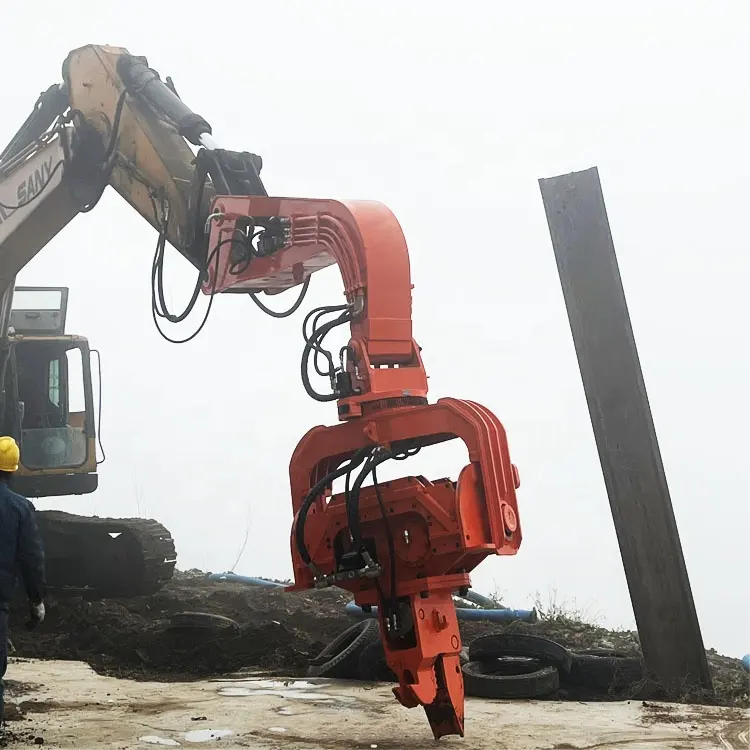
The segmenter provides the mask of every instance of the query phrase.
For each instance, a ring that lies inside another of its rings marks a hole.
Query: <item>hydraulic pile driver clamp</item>
[[[337,263],[344,281],[346,303],[315,309],[305,318],[302,378],[307,392],[318,401],[337,401],[339,425],[314,427],[300,441],[291,460],[290,474],[294,522],[290,541],[296,580],[290,591],[335,585],[350,591],[363,609],[376,605],[387,662],[399,681],[395,696],[406,707],[424,706],[434,737],[464,733],[464,695],[460,659],[461,641],[452,594],[471,585],[469,574],[488,554],[515,555],[522,540],[516,498],[520,476],[510,460],[504,427],[488,409],[472,401],[444,398],[433,404],[427,403],[427,378],[418,347],[412,336],[410,267],[407,246],[397,219],[380,203],[218,195],[212,203],[205,292],[279,292],[308,282],[312,272]],[[456,479],[430,481],[420,475],[379,483],[376,468],[386,460],[404,460],[424,447],[458,438],[468,447],[469,461]],[[332,328],[349,323],[351,340],[336,357],[322,347],[323,338]],[[308,369],[311,357],[318,373],[330,377],[331,393],[320,394],[311,385]],[[345,477],[345,491],[333,495],[333,480]],[[371,474],[372,486],[362,486]]]

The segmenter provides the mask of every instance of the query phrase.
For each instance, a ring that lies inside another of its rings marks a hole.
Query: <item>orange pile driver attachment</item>
[[[294,520],[291,543],[296,590],[336,585],[350,591],[362,608],[377,607],[386,660],[400,682],[393,692],[404,707],[424,706],[434,737],[464,733],[464,695],[460,660],[461,641],[452,594],[471,585],[469,574],[488,554],[515,555],[521,542],[516,497],[520,477],[510,460],[504,428],[491,411],[474,402],[448,398],[427,403],[427,378],[411,328],[411,284],[407,246],[396,218],[379,203],[221,196],[213,200],[208,271],[204,292],[239,291],[276,293],[307,282],[315,270],[337,263],[344,279],[346,303],[314,310],[305,318],[302,376],[306,391],[319,401],[337,401],[340,424],[314,427],[300,441],[291,460],[290,474]],[[376,469],[386,461],[407,459],[423,448],[458,437],[468,448],[469,461],[455,481],[414,476],[379,483]],[[336,359],[322,346],[324,336],[336,326],[349,323],[352,337]],[[313,388],[307,369],[311,357],[318,371],[329,378],[331,391],[322,395]],[[333,494],[333,481],[345,477],[345,492]]]

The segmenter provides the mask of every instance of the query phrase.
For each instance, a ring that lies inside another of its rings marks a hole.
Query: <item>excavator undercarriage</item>
[[[172,578],[176,560],[175,545],[169,531],[157,521],[137,518],[104,518],[80,516],[58,511],[37,511],[37,520],[44,544],[47,564],[48,587],[56,596],[79,595],[108,598],[121,598],[152,594]]]

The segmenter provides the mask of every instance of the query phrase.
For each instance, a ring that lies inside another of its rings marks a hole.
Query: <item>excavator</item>
[[[206,315],[218,294],[246,294],[265,314],[284,318],[300,309],[314,272],[336,264],[345,287],[342,301],[312,309],[304,318],[300,370],[303,389],[315,401],[336,403],[337,424],[314,426],[299,440],[288,470],[293,518],[290,541],[294,578],[290,591],[337,586],[349,591],[364,610],[376,609],[387,662],[399,680],[393,694],[405,708],[423,707],[434,737],[464,734],[464,688],[460,661],[461,639],[452,595],[469,589],[471,571],[489,555],[516,555],[522,540],[516,494],[520,484],[503,425],[489,409],[473,401],[448,397],[429,403],[426,369],[412,330],[412,288],[408,249],[400,224],[387,207],[375,201],[269,197],[261,179],[262,157],[221,148],[208,122],[182,102],[170,77],[163,80],[145,59],[118,47],[89,45],[72,51],[63,64],[62,80],[40,95],[34,110],[0,156],[0,322],[3,334],[0,427],[20,440],[22,465],[13,487],[33,498],[92,493],[97,487],[97,412],[93,384],[93,362],[87,339],[64,333],[67,290],[15,287],[17,273],[78,214],[92,210],[109,185],[154,228],[157,239],[152,271],[152,311],[155,324],[185,321],[201,294],[209,298]],[[175,548],[169,532],[154,520],[88,518],[50,511],[39,515],[47,546],[49,575],[63,588],[134,593],[156,588],[173,574]],[[469,460],[456,479],[406,474],[397,480],[379,481],[377,468],[389,461],[405,462],[422,450],[455,438],[467,445]],[[168,243],[197,269],[191,302],[180,314],[168,311],[163,290],[163,257]],[[262,300],[295,288],[300,293],[288,310],[276,311]],[[335,352],[324,346],[328,333],[341,326],[349,326],[349,342]],[[54,301],[14,303],[41,294],[58,293]],[[83,362],[75,379],[70,358]],[[75,388],[82,407],[71,410]]]
[[[0,391],[0,431],[14,436],[22,449],[22,461],[10,484],[14,490],[29,498],[69,496],[93,493],[98,485],[97,445],[101,398],[101,370],[98,350],[91,350],[86,337],[64,334],[69,289],[15,286],[13,300],[0,353],[0,368],[3,387]],[[174,542],[166,529],[154,520],[85,517],[59,511],[37,511],[36,515],[45,550],[48,588],[58,596],[81,595],[100,597],[129,597],[153,593],[172,577],[176,561]],[[95,368],[98,372],[99,394],[95,401],[91,377]],[[0,268],[4,261],[0,249]]]

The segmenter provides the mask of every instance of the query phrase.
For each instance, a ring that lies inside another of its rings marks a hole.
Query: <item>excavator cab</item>
[[[3,390],[0,405],[4,433],[14,435],[20,446],[21,462],[12,483],[15,491],[32,498],[92,493],[97,487],[96,421],[92,383],[91,352],[86,337],[65,334],[68,289],[63,287],[15,287],[6,348],[0,361],[3,367]]]
[[[101,383],[98,377],[99,393],[95,400],[92,384],[92,352],[85,337],[65,334],[68,289],[63,287],[15,287],[7,335],[0,353],[0,424],[3,434],[13,435],[20,447],[20,467],[11,480],[11,489],[31,499],[89,494],[97,489],[98,406],[101,402]],[[153,593],[172,577],[176,559],[174,543],[167,529],[151,519],[121,519],[81,516],[57,510],[37,510],[36,516],[45,551],[48,588],[58,595],[131,596]]]

